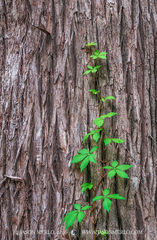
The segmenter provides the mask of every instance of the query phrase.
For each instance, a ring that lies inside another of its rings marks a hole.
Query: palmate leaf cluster
[[[91,134],[93,137],[93,141],[94,139],[97,143],[100,137],[100,131],[104,130],[103,129],[103,128],[99,129],[93,130],[92,131],[84,136],[83,141],[84,143],[87,138],[88,140],[88,138]]]
[[[81,192],[83,195],[85,191],[91,191],[95,194],[90,195],[95,197],[92,200],[93,203],[99,200],[102,200],[102,204],[104,209],[109,212],[112,204],[112,200],[116,199],[117,200],[124,200],[125,198],[118,193],[114,194],[110,194],[110,188],[105,188],[101,196],[97,196],[96,192],[99,186],[94,187],[92,182],[86,182],[81,185]],[[92,166],[96,166],[96,158],[98,156],[93,153],[98,149],[98,145],[89,150],[86,148],[79,150],[77,154],[73,158],[70,164],[75,164],[79,163],[81,172],[87,167],[89,163],[95,164]],[[97,144],[101,136],[103,136],[102,131],[104,132],[103,124],[106,118],[114,117],[118,113],[114,112],[110,112],[100,116],[92,122],[96,125],[94,130],[91,131],[84,136],[82,141],[83,145],[87,139],[91,136]],[[80,224],[85,216],[85,211],[86,211],[93,207],[86,204],[83,208],[80,204],[74,204],[74,210],[66,214],[62,222],[66,222],[66,230],[77,220]],[[108,170],[107,175],[109,179],[113,178],[116,174],[122,178],[129,178],[128,173],[124,172],[134,166],[130,165],[119,165],[118,161],[114,160],[110,166],[104,166],[103,169]],[[115,96],[109,96],[105,97],[101,96],[100,91],[101,90],[91,89],[88,91],[94,95],[98,95],[97,98],[102,107],[103,103],[104,103],[108,100],[115,100]],[[106,138],[102,140],[107,148],[110,143],[119,144],[124,142],[124,140],[119,138]],[[106,59],[107,53],[96,50],[90,57],[94,60],[101,59]],[[95,74],[102,65],[97,65],[93,67],[88,65],[88,70],[84,72],[84,75],[92,73]],[[98,44],[94,42],[85,44],[89,48]],[[101,231],[101,235],[105,237],[107,233],[106,231],[102,232]]]
[[[84,211],[88,210],[88,209],[92,207],[87,205],[83,207],[81,207],[81,204],[74,204],[74,209],[77,209],[72,211],[68,213],[67,213],[62,222],[62,223],[66,222],[66,231],[76,220],[77,219],[79,223],[82,222],[83,218],[84,220],[85,215]]]
[[[101,66],[99,65],[97,65],[93,67],[88,65],[88,67],[87,65],[88,70],[84,72],[84,75],[86,75],[90,73],[96,73]]]
[[[109,118],[114,116],[118,113],[112,112],[109,113],[104,115],[103,115],[97,118],[93,121],[97,126],[97,127],[101,127],[104,123],[104,119],[107,118]]]
[[[98,196],[94,197],[92,201],[94,202],[95,201],[99,200],[103,200],[103,208],[109,212],[112,202],[110,199],[115,199],[124,200],[125,198],[121,196],[119,195],[121,194],[110,194],[109,195],[110,191],[108,188],[103,191],[103,196]]]
[[[121,143],[126,142],[124,140],[117,138],[107,138],[105,139],[104,140],[104,144],[107,145],[111,143],[112,142],[117,143]]]
[[[117,162],[116,160],[112,162],[111,165],[112,166],[106,166],[102,168],[106,169],[111,171],[108,172],[108,177],[111,178],[115,176],[116,174],[121,177],[124,178],[129,178],[128,174],[123,171],[130,169],[130,168],[134,166],[132,165],[120,165],[119,166],[118,161]]]
[[[100,59],[106,59],[107,58],[106,54],[107,56],[107,52],[99,52],[99,50],[97,50],[92,53],[94,54],[90,56],[91,58],[95,60],[99,58]]]
[[[85,169],[89,163],[89,162],[96,163],[96,155],[92,153],[94,152],[94,151],[98,149],[97,145],[96,147],[92,148],[89,152],[89,150],[84,148],[84,149],[79,150],[77,155],[75,155],[71,162],[71,164],[80,162],[81,160],[82,162],[81,164],[80,167],[82,173],[83,169]]]
[[[81,186],[81,192],[83,192],[88,189],[91,190],[93,188],[93,184],[91,183],[83,183]]]

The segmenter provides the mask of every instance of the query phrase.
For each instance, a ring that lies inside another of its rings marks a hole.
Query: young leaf
[[[99,93],[100,91],[101,90],[90,89],[89,91],[93,93],[95,95]]]
[[[94,133],[97,133],[103,130],[103,128],[102,128],[95,130]]]
[[[108,53],[106,52],[101,52],[99,56],[99,58],[104,59],[108,58],[107,57],[106,54]]]
[[[75,213],[70,215],[71,216],[67,218],[69,219],[66,220],[66,230],[74,223],[77,217],[78,213],[78,212]]]
[[[110,190],[108,188],[103,191],[103,195],[106,196],[110,193]]]
[[[82,74],[86,75],[90,73],[91,71],[92,70],[88,70],[86,71]]]
[[[99,132],[103,130],[103,128],[99,128],[101,129],[93,130],[91,132],[84,136],[83,141],[84,142],[89,136]]]
[[[102,126],[104,122],[102,118],[100,117],[96,119],[93,121],[98,127],[101,127]]]
[[[96,159],[95,161],[96,155],[94,154],[90,154],[88,157],[89,161],[94,162],[92,163],[96,163]]]
[[[105,198],[103,202],[103,207],[106,211],[107,209],[107,212],[109,212],[112,202],[110,199],[106,198]]]
[[[106,166],[102,168],[106,169],[113,169],[113,167],[109,166]]]
[[[67,221],[68,217],[69,219],[71,215],[74,215],[72,214],[79,212],[75,210],[73,211],[72,211],[68,213],[67,213],[62,221],[63,224],[65,221]]]
[[[70,164],[77,163],[83,160],[85,157],[84,155],[78,154],[80,155],[75,155]]]
[[[106,117],[109,118],[114,116],[118,114],[115,112],[111,112],[107,114]]]
[[[118,160],[117,162],[116,160],[111,163],[111,165],[115,168],[118,164]]]
[[[107,145],[110,143],[111,143],[112,140],[110,138],[106,138],[105,140],[104,138],[104,144]]]
[[[126,142],[124,140],[116,138],[112,138],[112,141],[116,143],[121,143]]]
[[[85,141],[90,135],[91,134],[86,134],[83,139],[82,141],[85,142]]]
[[[91,42],[89,43],[88,43],[85,45],[86,47],[97,46],[97,43],[95,42]]]
[[[83,209],[80,209],[84,211],[89,209],[90,208],[92,207],[87,205],[81,208]]]
[[[131,168],[132,167],[134,166],[132,165],[120,165],[115,169],[122,170],[127,170]]]
[[[93,202],[99,200],[104,199],[104,196],[97,196],[92,199]]]
[[[96,146],[90,150],[90,153],[92,153],[98,149],[98,146]]]
[[[129,180],[129,178],[128,174],[120,170],[116,170],[117,175],[118,175],[123,178],[128,178]]]
[[[116,100],[116,98],[112,96],[107,96],[109,97],[104,98],[104,102],[107,100]]]
[[[95,133],[93,136],[93,141],[94,139],[97,143],[100,137],[100,134],[99,133]]]
[[[86,149],[82,149],[77,152],[80,153],[82,155],[88,155],[89,153],[90,152]]]
[[[112,170],[108,172],[108,177],[111,178],[115,176],[116,174],[116,170]]]
[[[112,194],[107,196],[108,198],[117,199],[125,200],[126,199],[118,194]]]
[[[85,213],[81,211],[80,211],[77,216],[77,219],[79,223],[82,221],[85,216]]]
[[[74,208],[77,210],[80,210],[81,208],[81,204],[74,204]]]
[[[98,69],[102,66],[101,65],[97,65],[93,68]]]
[[[88,65],[87,68],[91,70],[93,69],[93,67]]]
[[[80,186],[82,187],[81,192],[83,192],[88,189],[91,190],[93,188],[93,184],[91,183],[84,183]]]
[[[104,52],[99,52],[99,50],[97,50],[93,52],[93,55],[89,56],[94,59],[94,60],[99,58],[104,59],[106,59],[106,54],[108,53]]]
[[[105,98],[103,97],[101,98],[102,102],[105,102]]]
[[[85,167],[86,169],[87,164],[88,166],[89,160],[87,156],[82,162],[80,166],[81,172],[82,172]]]

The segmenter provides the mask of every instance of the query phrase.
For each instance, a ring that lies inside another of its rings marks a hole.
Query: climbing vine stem
[[[66,214],[62,222],[66,222],[66,230],[73,225],[76,220],[81,223],[85,216],[87,211],[93,216],[92,220],[93,236],[93,240],[97,239],[96,238],[96,225],[98,214],[96,217],[96,211],[97,203],[101,200],[103,207],[105,211],[109,212],[112,204],[112,199],[120,200],[124,200],[125,198],[119,194],[111,194],[109,188],[104,188],[104,189],[101,195],[97,196],[99,190],[102,183],[106,176],[110,179],[116,175],[121,178],[129,178],[128,173],[124,172],[134,166],[130,165],[119,165],[117,160],[110,162],[110,165],[105,165],[105,158],[97,160],[96,150],[97,152],[99,148],[98,146],[94,146],[90,149],[84,148],[80,149],[76,155],[73,158],[70,164],[80,164],[80,172],[82,173],[87,167],[89,163],[96,167],[97,167],[96,160],[99,161],[99,165],[101,165],[101,173],[100,178],[97,184],[91,183],[82,183],[81,188],[82,193],[86,191],[91,191],[93,197],[91,206],[87,205],[83,206],[80,204],[74,204],[74,210]],[[90,89],[89,92],[94,95],[98,95],[99,108],[100,116],[93,121],[95,128],[90,132],[85,135],[82,141],[83,143],[87,141],[89,137],[93,138],[97,145],[100,140],[102,141],[102,137],[100,136],[105,136],[105,131],[103,126],[106,118],[111,118],[118,114],[113,111],[103,115],[101,115],[101,111],[106,101],[114,101],[116,100],[114,96],[109,96],[105,97],[101,95],[101,91],[97,89]],[[107,56],[107,52],[101,52],[97,49],[95,49],[98,43],[93,42],[85,44],[87,45],[84,47],[88,49],[88,53],[93,50],[91,57],[98,65],[91,66],[87,65],[87,70],[82,74],[84,75],[97,74],[102,67],[99,63],[100,58],[101,59],[105,60]],[[121,144],[125,141],[123,139],[112,137],[108,138],[104,138],[103,141],[103,153],[104,155],[109,144]],[[100,231],[101,235],[106,236],[107,232],[105,231]],[[104,185],[108,184],[103,183]]]

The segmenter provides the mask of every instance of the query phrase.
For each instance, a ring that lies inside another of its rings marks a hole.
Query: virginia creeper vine
[[[114,160],[109,166],[102,167],[101,177],[99,181],[95,187],[93,183],[82,183],[81,188],[81,193],[87,190],[93,192],[92,206],[87,205],[83,206],[80,204],[74,204],[74,210],[66,214],[62,222],[66,222],[66,230],[77,220],[80,224],[86,215],[86,211],[90,211],[91,214],[93,214],[93,228],[94,232],[95,232],[95,228],[94,226],[96,221],[95,217],[95,213],[96,203],[101,199],[103,207],[108,213],[109,212],[112,204],[112,200],[115,199],[120,200],[124,200],[125,198],[119,194],[110,193],[110,188],[105,188],[101,195],[97,196],[97,192],[101,183],[106,175],[107,175],[109,179],[113,178],[117,174],[118,177],[125,178],[129,178],[128,173],[124,172],[134,166],[130,165],[119,165],[118,161]],[[90,150],[85,148],[79,150],[77,154],[72,158],[71,164],[80,163],[80,170],[81,172],[87,167],[89,163],[96,164],[96,159],[97,155],[94,153],[98,150],[98,146],[93,146]],[[83,143],[91,136],[96,143],[100,140],[101,134],[104,130],[103,126],[106,118],[111,118],[118,114],[114,112],[110,112],[100,116],[92,122],[97,126],[93,130],[85,135],[82,141]],[[89,91],[91,94],[99,96],[100,103],[102,109],[102,105],[108,100],[116,100],[114,96],[109,96],[105,97],[100,95],[100,90],[90,89]],[[94,50],[90,57],[94,60],[106,59],[107,52],[99,52],[99,50]],[[105,148],[111,143],[116,144],[120,144],[124,142],[124,140],[117,138],[106,138],[103,140]],[[90,74],[96,74],[99,69],[102,65],[89,66],[88,64],[87,69],[83,74],[85,75]],[[86,48],[91,49],[95,48],[98,44],[94,42],[86,43]],[[106,236],[107,232],[101,231],[100,234]],[[93,233],[93,239],[97,239],[95,233]],[[104,161],[101,162],[105,165]]]

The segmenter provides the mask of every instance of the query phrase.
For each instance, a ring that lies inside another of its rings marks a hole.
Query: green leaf
[[[94,139],[97,143],[100,137],[100,134],[99,133],[95,133],[93,136],[93,141]]]
[[[109,166],[106,166],[102,168],[106,169],[113,169],[113,167]]]
[[[106,138],[105,140],[104,138],[104,144],[107,145],[110,143],[111,143],[111,139],[110,138]]]
[[[91,183],[84,183],[80,186],[82,187],[81,192],[83,192],[88,189],[91,190],[93,188],[93,184]]]
[[[80,155],[75,155],[70,164],[77,163],[83,160],[85,157],[84,155],[78,154]]]
[[[90,153],[92,153],[98,149],[98,146],[93,147],[90,151]]]
[[[98,127],[101,127],[102,126],[104,122],[103,119],[101,119],[100,117],[96,119],[93,121]]]
[[[116,138],[112,138],[112,141],[116,143],[121,143],[126,142],[124,140]]]
[[[108,188],[104,190],[103,193],[104,196],[108,195],[110,192],[110,190]]]
[[[108,177],[111,178],[115,176],[116,174],[116,170],[112,170],[108,172]]]
[[[97,133],[103,130],[103,128],[102,128],[95,130],[95,133]]]
[[[95,95],[99,93],[100,91],[101,90],[90,89],[89,91],[93,93]]]
[[[82,172],[85,167],[86,169],[87,164],[88,166],[89,160],[87,156],[82,162],[80,166],[81,172]]]
[[[85,216],[85,213],[81,211],[78,213],[77,219],[79,223],[82,221]]]
[[[80,209],[84,211],[89,209],[90,208],[92,207],[87,205],[81,208],[83,209]]]
[[[115,169],[122,170],[127,170],[131,168],[132,167],[134,166],[132,165],[120,165]]]
[[[83,141],[83,142],[91,135],[101,131],[102,130],[104,129],[102,127],[101,129],[93,130],[91,132],[84,136]]]
[[[97,69],[95,67],[94,69],[90,71],[93,73],[96,73],[97,71]]]
[[[66,220],[66,230],[74,223],[77,217],[78,213],[78,212],[75,213],[70,215],[71,216],[67,218],[69,219]]]
[[[118,114],[115,112],[111,112],[107,114],[107,118],[113,117],[114,116]]]
[[[103,207],[106,211],[107,209],[107,212],[109,212],[112,202],[110,199],[106,198],[105,198],[103,202]]]
[[[104,98],[104,102],[107,100],[116,100],[116,98],[112,96],[107,96],[109,97]]]
[[[98,69],[102,66],[101,65],[97,65],[93,68]]]
[[[90,73],[91,71],[92,70],[88,70],[86,71],[82,74],[86,75]]]
[[[96,158],[95,160],[96,156],[95,154],[90,154],[88,157],[89,161],[94,162],[92,163],[96,163]]]
[[[99,50],[97,50],[93,52],[93,55],[89,56],[94,59],[94,60],[98,58],[105,59],[106,59],[106,54],[108,53],[104,52],[99,52]]]
[[[118,160],[117,162],[116,160],[111,163],[111,165],[115,168],[118,164]]]
[[[107,196],[108,198],[117,199],[125,200],[126,199],[118,194],[112,194]]]
[[[129,179],[129,178],[128,174],[120,170],[116,170],[117,175],[121,176],[120,177]]]
[[[93,67],[88,65],[87,68],[91,70],[93,69]]]
[[[80,210],[81,208],[81,204],[74,204],[74,208],[77,210]]]
[[[107,57],[106,54],[107,56],[107,52],[102,52],[99,54],[99,58],[104,59],[108,58]]]
[[[94,185],[91,183],[84,183],[81,185],[81,187],[85,187],[91,185],[91,184]]]
[[[97,196],[92,199],[93,202],[99,200],[104,199],[104,196]]]
[[[86,47],[97,46],[97,43],[95,42],[91,42],[89,43],[88,43],[85,45]]]
[[[69,217],[75,213],[79,212],[75,210],[73,211],[72,211],[68,213],[67,213],[62,221],[63,224]]]
[[[89,136],[91,134],[86,134],[83,139],[82,141],[85,142],[85,141]]]
[[[80,153],[82,155],[88,155],[89,153],[90,152],[86,149],[82,149],[77,152]]]
[[[105,102],[105,98],[103,97],[101,98],[102,102]]]

